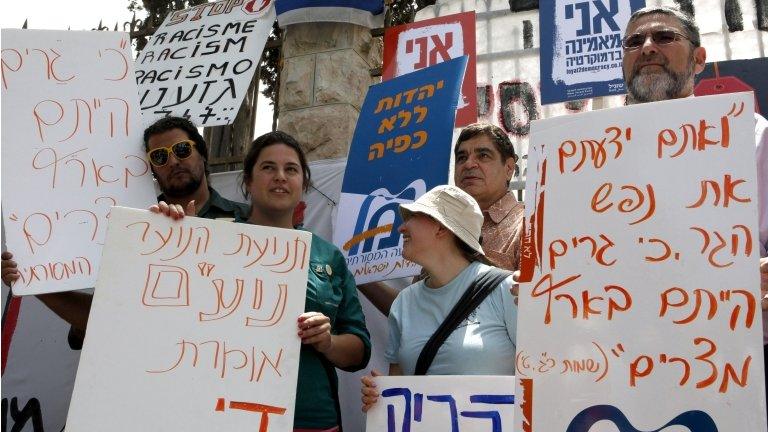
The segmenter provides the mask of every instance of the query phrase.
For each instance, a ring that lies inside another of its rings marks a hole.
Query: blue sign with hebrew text
[[[334,233],[334,242],[343,252],[358,284],[418,274],[419,267],[401,257],[402,238],[398,230],[401,220],[398,209],[400,204],[411,202],[433,187],[447,183],[454,119],[462,80],[467,61],[466,56],[428,67],[370,87],[360,113],[350,150],[342,188],[336,227]]]
[[[540,37],[541,47],[540,60],[542,104],[547,104],[603,96],[626,93],[622,71],[622,62],[623,54],[621,42],[626,25],[632,13],[645,6],[645,0],[556,0],[540,3]]]

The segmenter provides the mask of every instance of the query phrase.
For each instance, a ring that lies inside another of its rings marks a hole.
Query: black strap
[[[468,288],[439,327],[426,343],[421,352],[417,361],[414,375],[425,375],[438,351],[448,337],[482,302],[501,282],[513,273],[499,268],[492,267],[486,272],[478,276]]]

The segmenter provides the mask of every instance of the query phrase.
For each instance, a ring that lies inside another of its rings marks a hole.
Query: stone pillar
[[[359,112],[369,86],[380,80],[370,76],[370,69],[381,66],[382,44],[381,38],[372,38],[368,28],[351,24],[337,23],[306,23],[287,26],[283,41],[283,60],[280,78],[278,128],[294,136],[303,146],[310,161],[324,159],[346,157],[353,135]]]

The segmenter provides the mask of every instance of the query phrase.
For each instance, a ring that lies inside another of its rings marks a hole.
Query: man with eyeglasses
[[[143,133],[143,143],[155,178],[161,191],[158,201],[182,206],[187,214],[193,214],[207,219],[246,220],[249,215],[248,205],[234,202],[224,198],[208,184],[208,150],[205,141],[191,121],[178,117],[165,117],[152,124]],[[36,295],[46,306],[72,326],[69,335],[70,346],[75,350],[81,347],[91,305],[92,295],[80,292],[61,292]],[[8,286],[19,278],[18,268],[10,252],[2,252],[2,281]]]
[[[623,72],[628,91],[627,104],[651,102],[677,98],[693,97],[695,75],[703,71],[706,59],[706,49],[700,45],[699,30],[693,18],[673,7],[646,7],[635,12],[630,18],[623,41]],[[761,291],[762,297],[764,346],[764,361],[768,356],[768,293],[768,120],[755,113],[756,121],[755,137],[756,145],[759,227]]]

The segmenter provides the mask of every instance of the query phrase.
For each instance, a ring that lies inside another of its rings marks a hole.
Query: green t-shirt
[[[250,214],[250,207],[246,204],[232,201],[223,197],[214,189],[209,186],[209,198],[200,210],[198,211],[196,216],[207,219],[222,220],[220,219],[238,222],[243,222],[247,220]],[[157,201],[167,201],[163,193],[157,197]]]
[[[321,312],[330,318],[333,334],[354,334],[362,340],[365,351],[363,360],[360,364],[343,370],[352,371],[360,370],[366,366],[370,357],[370,338],[357,294],[357,290],[354,278],[348,269],[342,253],[332,244],[313,234],[311,247],[305,311]],[[294,427],[299,428],[329,428],[338,424],[338,417],[336,405],[338,380],[334,367],[324,356],[308,345],[302,345],[300,356]]]

